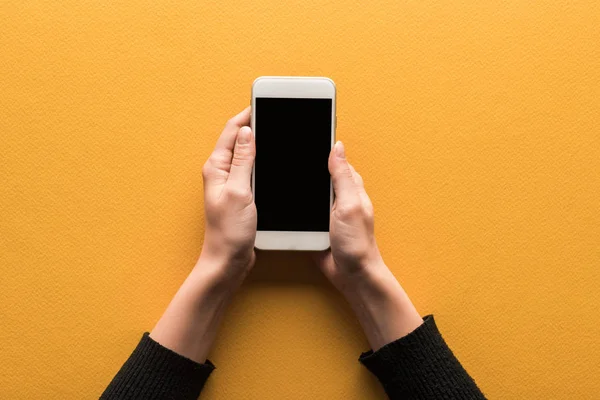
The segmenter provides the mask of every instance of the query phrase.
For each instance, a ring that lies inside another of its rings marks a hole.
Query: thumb
[[[355,185],[350,166],[345,157],[345,150],[343,142],[339,141],[334,145],[329,158],[328,166],[331,176],[335,194],[337,201],[344,202],[355,193]]]
[[[243,126],[238,132],[234,149],[230,172],[228,181],[231,181],[234,185],[238,185],[242,187],[250,186],[251,175],[255,157],[255,147],[254,136],[251,130],[248,126]]]

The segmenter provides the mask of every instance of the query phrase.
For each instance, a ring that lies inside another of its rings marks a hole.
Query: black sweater
[[[362,354],[359,359],[381,382],[390,399],[486,399],[473,380],[464,369],[448,347],[437,328],[433,316],[427,316],[422,325],[408,335],[388,344],[375,352],[370,351]],[[102,395],[100,399],[197,399],[208,377],[215,367],[208,359],[205,364],[199,364],[164,347],[154,341],[145,333],[137,347]]]

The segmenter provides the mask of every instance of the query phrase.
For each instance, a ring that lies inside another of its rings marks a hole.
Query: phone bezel
[[[252,110],[251,123],[254,133],[256,97],[287,98],[327,98],[332,100],[331,149],[335,142],[336,120],[336,88],[334,83],[331,79],[324,77],[282,77],[264,76],[256,79],[252,86]],[[324,250],[330,247],[329,232],[269,231],[257,231],[255,247],[259,249],[270,250]],[[252,193],[255,194],[255,172],[253,167],[252,176]],[[330,210],[333,204],[333,187],[330,182]]]

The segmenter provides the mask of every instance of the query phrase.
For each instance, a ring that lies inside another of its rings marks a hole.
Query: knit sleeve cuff
[[[426,316],[423,323],[408,335],[386,345],[375,352],[369,351],[362,354],[358,360],[377,377],[390,397],[399,398],[484,398],[474,382],[458,361],[442,337],[435,323],[433,316]]]
[[[422,324],[409,334],[393,342],[387,344],[375,352],[370,350],[361,354],[359,361],[383,382],[387,382],[394,377],[397,368],[414,368],[414,361],[425,362],[424,357],[428,352],[437,350],[443,340],[435,323],[433,316],[426,316]]]
[[[106,399],[142,398],[149,399],[167,398],[186,399],[197,399],[208,377],[215,367],[208,359],[203,365],[178,354],[154,341],[146,331],[134,351],[114,378],[104,393],[101,398]]]

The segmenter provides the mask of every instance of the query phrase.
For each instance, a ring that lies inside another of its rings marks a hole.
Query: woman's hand
[[[255,156],[255,146],[253,134],[248,126],[250,122],[250,106],[228,122],[217,142],[216,147],[203,168],[206,226],[203,248],[197,264],[180,288],[150,335],[158,343],[186,357],[201,363],[205,361],[216,335],[217,329],[225,309],[233,294],[240,285],[255,261],[254,244],[256,232],[257,217],[250,184],[251,174]]]
[[[241,282],[255,262],[254,246],[257,222],[257,215],[251,189],[251,177],[255,154],[254,135],[248,126],[250,122],[250,106],[242,112],[228,121],[212,153],[203,167],[204,195],[206,223],[203,249],[198,263],[201,268],[216,268],[216,274],[225,280]]]
[[[348,162],[346,158],[344,145],[338,141],[331,152],[328,163],[336,198],[332,208],[330,222],[330,234],[331,250],[321,254],[320,264],[324,273],[331,282],[342,292],[350,284],[352,280],[361,279],[367,270],[379,267],[383,262],[375,240],[374,229],[373,206],[365,190],[362,178]]]
[[[324,274],[345,297],[355,312],[373,349],[375,350],[411,332],[423,322],[418,313],[403,289],[383,261],[375,240],[374,227],[373,206],[365,190],[362,178],[347,161],[343,144],[337,141],[331,153],[328,164],[336,197],[331,213],[330,224],[330,234],[331,250],[319,254],[318,262]]]

